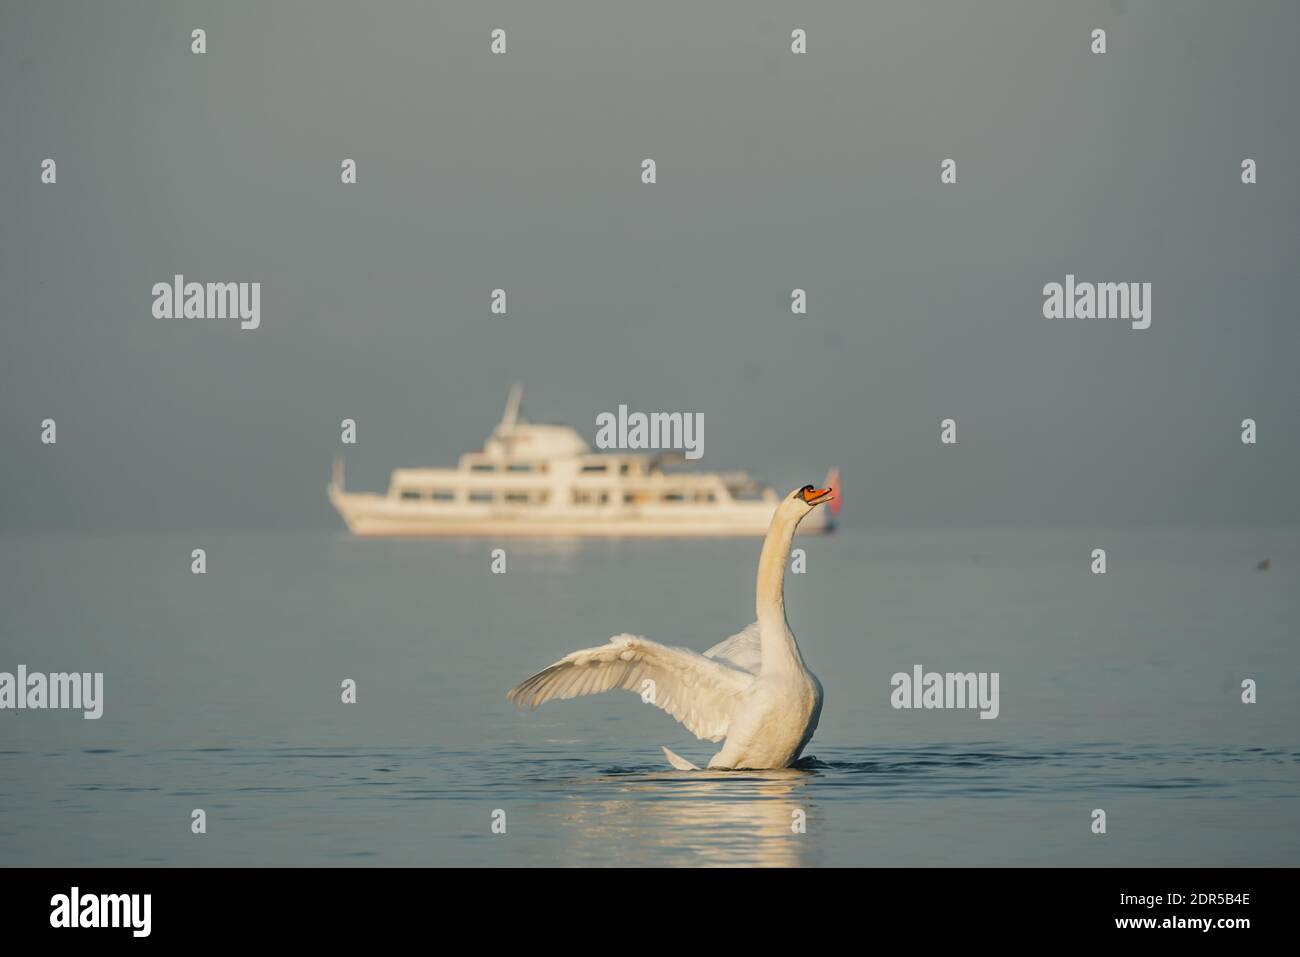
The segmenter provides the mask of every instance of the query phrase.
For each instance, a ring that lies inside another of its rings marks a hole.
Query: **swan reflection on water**
[[[559,866],[604,863],[616,866],[643,863],[648,856],[660,865],[795,867],[816,864],[818,843],[809,821],[817,816],[806,789],[811,773],[793,768],[758,771],[696,771],[688,774],[615,770],[573,788],[585,794],[543,806],[542,821],[553,827],[561,846],[555,849],[555,863]],[[590,795],[593,790],[610,796]]]

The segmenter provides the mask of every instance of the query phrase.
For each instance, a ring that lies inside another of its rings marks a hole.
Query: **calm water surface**
[[[677,773],[666,768],[661,743],[702,764],[716,750],[626,692],[553,704],[519,714],[503,698],[509,686],[567,652],[625,630],[700,650],[751,621],[757,542],[364,542],[338,534],[0,536],[0,670],[104,671],[105,717],[51,711],[0,712],[0,865],[334,865],[515,864],[1300,865],[1300,546],[1294,531],[853,531],[803,540],[809,573],[787,578],[788,613],[807,660],[826,688],[826,707],[807,769],[764,773]],[[920,663],[927,670],[1000,672],[1001,716],[989,722],[972,711],[897,711],[890,707],[890,676]],[[1091,548],[1108,549],[1108,575],[1089,574]],[[507,574],[490,574],[490,549],[507,548]],[[190,550],[207,549],[208,574],[190,574]],[[1258,680],[1258,704],[1240,703],[1240,680]],[[1090,834],[1091,809],[1107,810],[1108,834]],[[192,809],[207,811],[208,834],[190,834]],[[340,702],[342,679],[357,681],[357,704]],[[506,834],[490,830],[496,809],[506,812]]]

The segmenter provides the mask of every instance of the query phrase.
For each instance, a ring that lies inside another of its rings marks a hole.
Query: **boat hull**
[[[552,508],[531,506],[413,504],[373,493],[359,493],[330,488],[330,499],[352,533],[364,537],[616,537],[748,537],[765,535],[778,502],[738,502],[723,506],[685,504],[668,506]],[[800,527],[801,533],[829,532],[833,527],[826,510],[817,510]]]

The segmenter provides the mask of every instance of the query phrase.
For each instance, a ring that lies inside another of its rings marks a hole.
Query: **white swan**
[[[615,635],[607,645],[575,651],[514,687],[506,697],[520,706],[536,707],[550,699],[567,699],[617,688],[632,691],[673,716],[700,739],[726,742],[707,764],[710,769],[767,769],[787,767],[796,761],[816,729],[823,701],[822,685],[805,665],[785,615],[783,591],[784,574],[797,525],[814,507],[832,498],[833,489],[806,486],[791,493],[778,506],[762,547],[757,578],[757,621],[704,653],[664,645],[630,634]],[[665,747],[664,752],[673,766],[682,770],[700,770]]]

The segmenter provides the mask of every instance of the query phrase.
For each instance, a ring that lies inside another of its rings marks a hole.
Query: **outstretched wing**
[[[761,648],[758,623],[754,622],[738,633],[726,639],[704,652],[704,656],[733,666],[756,676],[761,668]]]
[[[536,707],[549,700],[572,698],[619,688],[635,692],[672,716],[699,738],[716,742],[725,738],[742,693],[752,684],[753,675],[684,648],[666,646],[638,636],[626,634],[613,637],[606,645],[574,652],[517,685],[506,697],[521,707]]]

